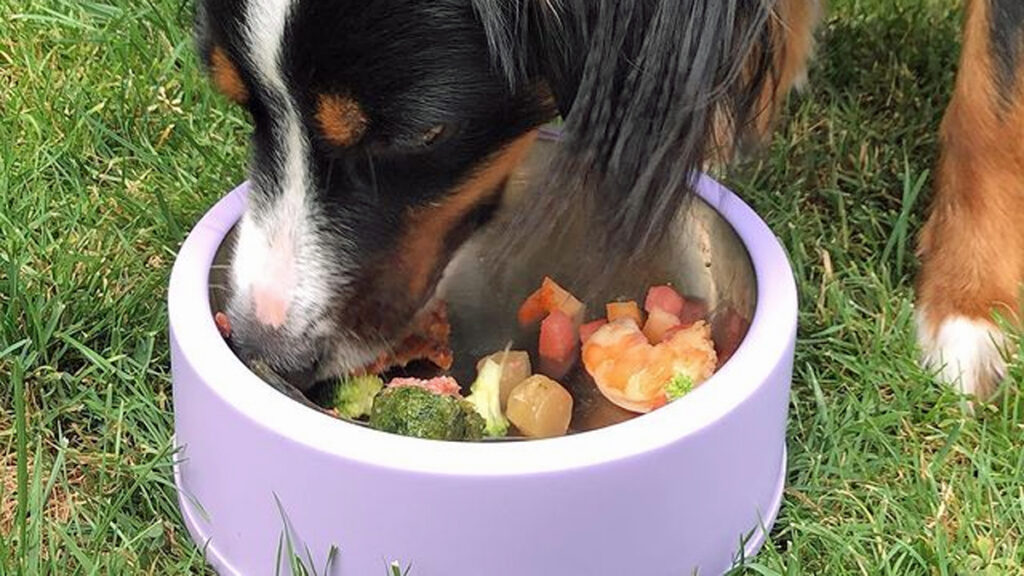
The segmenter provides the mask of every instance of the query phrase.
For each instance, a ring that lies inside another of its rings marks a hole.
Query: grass
[[[0,522],[0,574],[182,574],[208,571],[181,524],[171,478],[171,410],[164,299],[170,264],[189,227],[224,189],[244,178],[246,127],[242,116],[210,91],[196,65],[189,36],[191,6],[178,0],[9,0],[0,9],[0,377]],[[917,367],[912,331],[913,241],[929,197],[938,123],[949,95],[958,51],[959,5],[935,0],[834,0],[809,90],[792,101],[778,136],[763,155],[729,173],[726,180],[755,206],[781,238],[795,265],[802,307],[789,432],[789,475],[785,503],[766,550],[741,574],[1024,574],[1024,411],[1016,363],[997,403],[966,416],[956,395],[938,386]]]

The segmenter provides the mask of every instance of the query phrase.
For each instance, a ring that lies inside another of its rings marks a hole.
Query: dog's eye
[[[421,138],[423,147],[430,146],[436,143],[447,131],[447,126],[440,124],[431,128],[424,133]]]
[[[369,144],[378,154],[412,154],[429,153],[437,145],[448,140],[459,131],[455,124],[436,124],[425,131],[421,126],[411,127],[400,132],[389,134],[383,134],[373,139]]]

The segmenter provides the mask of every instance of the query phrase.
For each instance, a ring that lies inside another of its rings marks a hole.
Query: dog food
[[[404,368],[414,361],[427,360],[442,370],[450,370],[453,362],[453,354],[449,342],[451,329],[447,316],[447,305],[442,301],[437,301],[424,313],[419,315],[409,333],[394,350],[383,354],[373,363],[365,368],[364,372],[370,374],[379,374],[393,368]]]
[[[449,342],[451,332],[445,303],[439,301],[419,317],[394,352],[382,355],[358,374],[318,386],[317,405],[335,415],[387,432],[423,438],[465,441],[514,436],[525,438],[551,438],[571,433],[575,408],[586,410],[586,403],[578,407],[569,388],[560,381],[571,373],[591,384],[607,401],[635,415],[650,412],[686,395],[715,372],[721,359],[731,355],[747,325],[737,317],[724,324],[725,343],[720,354],[716,349],[704,304],[684,297],[669,285],[652,286],[646,293],[642,309],[636,300],[611,301],[601,308],[605,315],[587,320],[587,306],[552,278],[546,278],[518,309],[517,320],[522,330],[536,330],[536,365],[527,351],[506,349],[479,359],[476,379],[467,391],[449,374],[454,358]],[[434,377],[418,378],[398,373],[415,361],[427,361],[440,371]],[[228,317],[218,311],[214,322],[227,340],[232,334]]]

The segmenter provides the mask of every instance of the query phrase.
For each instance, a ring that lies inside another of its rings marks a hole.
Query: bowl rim
[[[757,298],[750,329],[734,354],[718,372],[684,399],[629,421],[582,433],[558,438],[504,443],[474,443],[435,441],[393,435],[346,423],[293,401],[259,380],[231,351],[214,324],[208,288],[210,266],[224,237],[244,212],[249,184],[245,181],[217,202],[200,220],[183,243],[173,267],[168,292],[169,335],[182,360],[192,368],[199,380],[226,404],[266,430],[307,449],[372,466],[428,474],[472,476],[496,476],[542,474],[602,465],[656,451],[714,425],[753,395],[791,354],[797,326],[797,292],[792,269],[784,249],[769,228],[744,201],[706,174],[701,176],[696,187],[696,193],[726,220],[739,236],[753,264]]]

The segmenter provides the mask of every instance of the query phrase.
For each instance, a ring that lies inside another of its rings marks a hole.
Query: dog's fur
[[[1021,94],[1020,53],[1024,23],[1024,5],[1016,0],[971,0],[968,4],[961,64],[952,98],[941,128],[942,154],[937,168],[934,204],[921,236],[920,251],[922,267],[918,282],[918,335],[927,365],[939,372],[941,379],[958,385],[962,391],[984,398],[992,394],[1005,371],[1003,337],[992,318],[996,312],[1012,323],[1017,321],[1019,290],[1024,274],[1024,229],[1016,221],[1024,212],[1024,99]]]
[[[232,276],[234,295],[230,307],[236,345],[244,360],[259,357],[284,374],[328,376],[360,367],[382,350],[426,301],[455,249],[494,213],[506,177],[526,153],[537,127],[560,113],[565,119],[565,140],[546,186],[559,191],[520,216],[509,237],[513,245],[543,236],[565,211],[587,206],[604,251],[623,246],[640,249],[656,241],[685,202],[696,170],[723,161],[767,134],[789,89],[802,81],[820,8],[818,0],[335,0],[204,0],[197,13],[197,42],[217,88],[249,111],[254,125],[250,206],[240,225]],[[1024,237],[999,210],[1017,212],[1022,138],[1004,136],[1024,130],[1024,106],[1018,96],[1020,33],[1024,11],[1016,0],[974,0],[970,5],[964,65],[943,131],[945,145],[935,207],[922,241],[920,332],[929,361],[953,351],[964,391],[989,392],[1001,365],[984,335],[996,334],[987,317],[994,305],[1009,304],[1024,271]],[[1014,256],[992,249],[1012,236]]]

